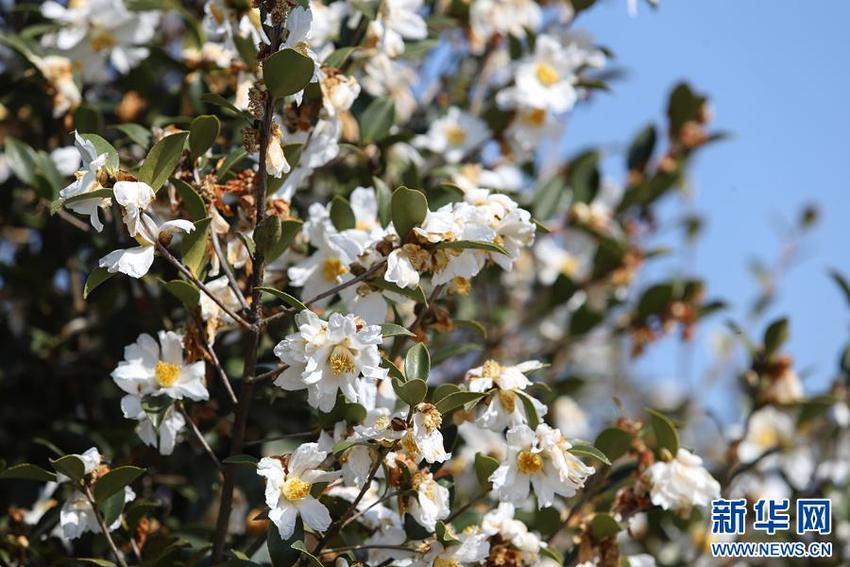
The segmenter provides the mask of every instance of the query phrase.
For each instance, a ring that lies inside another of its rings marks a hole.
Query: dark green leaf
[[[579,456],[591,457],[596,459],[609,466],[611,465],[611,462],[603,452],[589,444],[581,443],[576,443],[574,442],[569,450],[570,453]]]
[[[594,443],[595,447],[604,453],[610,461],[614,461],[627,452],[630,448],[632,440],[632,435],[625,431],[616,427],[611,427],[603,430],[597,437]]]
[[[474,466],[479,485],[484,490],[489,490],[491,486],[489,479],[490,477],[500,465],[499,460],[478,451],[475,456]]]
[[[400,237],[404,239],[413,228],[419,226],[426,217],[428,210],[428,204],[427,199],[422,192],[402,186],[393,193],[391,202],[392,220],[395,228]]]
[[[422,343],[418,343],[409,349],[405,357],[404,366],[405,375],[407,380],[419,379],[426,382],[430,374],[431,365],[430,360],[430,355],[426,346]]]
[[[169,179],[181,158],[184,146],[190,132],[179,132],[167,136],[155,144],[145,159],[138,174],[138,179],[148,184],[156,192]]]
[[[116,493],[120,490],[123,491],[124,487],[130,484],[145,472],[145,469],[133,466],[121,466],[110,470],[109,472],[97,479],[94,488],[94,493],[95,501],[99,504],[103,502],[108,498]]]
[[[522,403],[526,414],[527,415],[528,425],[531,429],[536,429],[540,422],[539,416],[530,396],[524,393],[518,391],[516,392]]]
[[[437,521],[435,527],[435,534],[437,539],[442,545],[446,547],[459,544],[460,540],[455,537],[448,528],[448,526],[442,521]]]
[[[338,231],[356,228],[356,217],[348,201],[340,196],[335,196],[331,202],[330,207],[330,218],[333,225]]]
[[[329,66],[329,67],[342,68],[345,63],[350,57],[353,52],[358,48],[356,47],[348,46],[346,47],[338,48],[326,57],[323,64]]]
[[[123,133],[132,141],[143,148],[146,148],[150,142],[151,134],[150,130],[138,124],[132,123],[127,123],[110,126],[110,127]]]
[[[292,548],[292,544],[297,541],[303,541],[304,535],[302,520],[298,517],[293,534],[288,540],[283,540],[280,536],[278,528],[272,522],[268,522],[267,543],[270,558],[273,567],[292,567],[299,559],[301,555],[300,551]]]
[[[651,421],[658,448],[667,449],[675,459],[679,448],[679,440],[675,425],[668,417],[656,410],[646,408],[651,417]]]
[[[274,296],[282,301],[289,306],[299,311],[305,310],[309,309],[300,300],[287,293],[268,286],[259,286],[256,288],[260,291]]]
[[[208,149],[212,147],[220,132],[220,121],[215,115],[200,115],[193,119],[190,127],[189,140],[189,146],[192,157],[196,159],[205,153]]]
[[[629,148],[627,158],[627,166],[630,171],[644,171],[645,168],[652,156],[656,142],[656,131],[654,126],[650,124],[641,130],[632,142]]]
[[[416,336],[411,332],[406,328],[401,326],[393,323],[382,323],[381,326],[381,334],[384,338],[388,337],[397,336]]]
[[[473,249],[484,250],[489,252],[493,252],[508,256],[510,254],[503,247],[491,242],[479,241],[470,241],[461,240],[457,241],[446,241],[440,242],[436,248],[466,249]]]
[[[305,88],[311,81],[314,71],[314,62],[310,57],[290,48],[285,48],[271,55],[263,65],[263,77],[269,93],[276,99],[295,94]]]
[[[441,414],[445,414],[471,402],[477,402],[488,394],[485,392],[458,391],[444,397],[435,404]]]
[[[76,110],[73,115],[74,129],[81,134],[84,133],[99,133],[103,131],[104,125],[104,121],[102,113],[94,107],[87,104],[82,104]]]
[[[600,540],[616,535],[621,529],[620,524],[611,516],[607,514],[596,514],[591,521],[591,532],[595,539]]]
[[[280,240],[282,236],[282,225],[280,217],[276,215],[271,215],[264,218],[255,229],[253,236],[257,254],[265,256],[266,252],[273,248]]]
[[[211,221],[211,217],[206,217],[194,222],[195,230],[185,236],[182,243],[182,258],[184,263],[192,272],[196,277],[200,274],[208,258],[207,251]]]
[[[769,355],[777,352],[788,339],[788,318],[780,318],[770,324],[765,331],[763,340],[764,344],[765,353]]]
[[[56,474],[29,463],[20,463],[0,471],[0,480],[9,480],[13,479],[30,480],[41,482],[56,481]]]
[[[239,454],[230,456],[222,460],[222,464],[229,464],[245,466],[249,466],[256,467],[258,463],[258,459],[253,456],[245,454]]]
[[[66,455],[55,460],[51,460],[50,462],[56,472],[61,473],[76,482],[81,481],[85,475],[85,464],[79,456],[75,455]]]
[[[454,384],[449,383],[441,384],[432,390],[431,399],[432,403],[436,403],[442,399],[453,393],[460,391],[458,386]]]
[[[360,133],[361,143],[368,144],[380,141],[386,137],[395,120],[395,107],[393,101],[387,98],[375,98],[359,117]]]
[[[415,406],[424,400],[427,395],[427,385],[425,381],[421,379],[410,379],[403,383],[393,380],[392,384],[397,396],[410,406]]]
[[[184,280],[177,279],[162,283],[165,289],[183,303],[187,308],[191,310],[199,304],[200,292],[193,284]]]
[[[99,267],[91,271],[87,279],[84,287],[83,298],[86,299],[94,289],[107,280],[117,274],[108,272],[106,268],[101,268]]]
[[[303,541],[298,540],[290,544],[292,548],[301,552],[303,556],[307,558],[309,564],[313,567],[324,567],[321,561],[320,561],[308,551]]]
[[[281,230],[281,237],[271,248],[265,255],[265,261],[270,262],[278,258],[288,248],[295,237],[300,231],[303,225],[302,221],[295,219],[287,219],[282,221]]]
[[[206,205],[201,197],[190,184],[180,179],[172,178],[171,182],[180,196],[190,219],[194,221],[200,220],[207,216],[208,212]]]

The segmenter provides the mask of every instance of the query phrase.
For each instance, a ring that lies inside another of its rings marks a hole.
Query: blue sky
[[[707,218],[707,227],[689,266],[710,281],[709,295],[723,297],[735,307],[729,314],[740,320],[758,289],[747,265],[755,256],[772,261],[780,252],[779,224],[793,222],[804,203],[815,202],[821,211],[821,222],[805,241],[802,261],[784,278],[778,300],[768,313],[768,320],[783,313],[792,315],[790,348],[798,370],[805,372],[807,392],[820,391],[834,374],[839,350],[849,337],[850,310],[826,272],[834,266],[850,276],[850,34],[850,2],[785,0],[770,2],[730,0],[663,0],[657,11],[642,3],[638,17],[629,17],[625,0],[606,0],[579,18],[576,28],[589,30],[600,44],[611,47],[628,75],[614,85],[614,90],[573,113],[565,141],[566,152],[573,153],[589,145],[622,145],[647,121],[662,122],[667,92],[678,80],[687,79],[697,90],[709,94],[714,113],[714,128],[731,132],[735,137],[704,150],[691,171],[691,195],[686,205]],[[678,346],[664,343],[652,349],[636,370],[649,380],[682,382]],[[718,316],[701,331],[694,351],[693,374],[696,380],[711,361],[710,335],[721,326],[725,316]],[[681,257],[666,261],[653,270],[652,277],[676,274],[683,264]],[[607,173],[621,180],[623,172],[614,168]],[[619,167],[622,156],[610,160]]]

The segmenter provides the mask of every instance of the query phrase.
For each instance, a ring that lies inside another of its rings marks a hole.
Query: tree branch
[[[178,410],[183,416],[196,438],[213,461],[220,474],[222,473],[223,465],[217,457],[203,435],[186,410],[182,403],[177,403]]]
[[[116,560],[121,567],[127,567],[127,563],[124,559],[123,555],[120,551],[112,538],[108,528],[102,515],[98,508],[90,487],[86,484],[83,489],[85,495],[92,508],[98,524],[109,545]]]

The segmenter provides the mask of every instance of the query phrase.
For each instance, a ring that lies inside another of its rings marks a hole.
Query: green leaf
[[[396,231],[403,240],[413,228],[419,226],[426,217],[428,210],[428,204],[427,199],[422,192],[402,186],[395,190],[392,196],[391,208],[392,220]]]
[[[228,464],[244,466],[249,466],[256,467],[258,463],[258,459],[253,456],[245,454],[239,454],[230,456],[222,460],[222,464]]]
[[[382,323],[381,326],[381,334],[384,338],[396,336],[415,336],[415,334],[411,332],[406,328],[402,326],[392,323]]]
[[[125,506],[125,493],[122,489],[106,499],[101,503],[98,506],[102,514],[107,525],[112,525],[121,515]]]
[[[111,273],[105,268],[98,267],[91,271],[85,283],[83,294],[83,298],[86,299],[94,289],[107,280],[116,275],[116,273]]]
[[[555,548],[547,544],[545,544],[540,547],[539,551],[540,555],[548,558],[553,560],[556,565],[564,565],[564,556]]]
[[[302,521],[299,517],[296,521],[296,525],[292,536],[287,540],[282,540],[278,529],[273,522],[268,522],[267,541],[267,545],[272,566],[275,567],[292,567],[299,559],[301,555],[300,551],[292,548],[292,544],[297,541],[302,541],[304,537],[304,533]]]
[[[607,514],[596,514],[591,521],[591,533],[595,539],[600,540],[616,535],[621,529],[620,524],[611,516]]]
[[[303,226],[303,221],[295,219],[287,219],[282,221],[281,228],[281,235],[279,240],[269,249],[265,255],[265,261],[270,262],[278,258],[288,248],[295,237],[301,230]]]
[[[124,489],[124,487],[130,484],[145,472],[145,469],[133,466],[121,466],[113,469],[101,477],[98,478],[94,486],[94,491],[95,502],[99,504],[119,491]]]
[[[838,270],[832,269],[829,273],[841,290],[849,306],[850,304],[850,283]]]
[[[395,120],[395,104],[388,98],[379,97],[374,99],[359,117],[360,134],[361,142],[367,144],[380,141],[386,137]]]
[[[536,429],[540,422],[539,416],[530,396],[522,392],[516,392],[522,403],[526,414],[527,415],[528,425],[531,429]]]
[[[231,34],[231,37],[240,56],[250,69],[255,69],[257,62],[257,47],[250,36],[243,36],[238,33]]]
[[[510,254],[503,247],[491,242],[479,241],[467,241],[461,240],[459,241],[444,241],[437,244],[437,248],[464,249],[478,249],[497,253],[508,256]]]
[[[374,175],[373,180],[373,185],[375,189],[378,208],[378,216],[382,227],[388,226],[392,219],[391,212],[392,193],[385,182],[380,178]]]
[[[34,158],[35,152],[29,145],[8,135],[5,139],[4,153],[9,167],[18,179],[28,185],[34,184],[35,180],[35,165]]]
[[[328,55],[322,63],[330,67],[342,68],[351,55],[358,47],[352,46],[348,46],[346,47],[338,48]]]
[[[189,139],[189,146],[192,157],[196,159],[202,155],[213,146],[220,132],[220,121],[215,115],[200,115],[193,119],[190,126]]]
[[[392,383],[394,389],[399,398],[412,407],[422,402],[427,395],[427,385],[425,381],[421,379],[411,379],[403,383],[393,380]]]
[[[98,133],[102,132],[104,125],[104,121],[102,113],[93,106],[84,103],[77,108],[73,115],[74,129],[80,133]]]
[[[446,524],[442,521],[437,521],[435,527],[435,534],[437,539],[442,545],[446,547],[459,544],[460,540],[452,535]]]
[[[83,557],[84,558],[74,558],[73,561],[88,564],[95,565],[101,567],[116,567],[115,563],[111,561],[103,559]]]
[[[658,448],[663,448],[668,450],[675,459],[679,448],[679,440],[675,425],[668,417],[656,410],[646,408],[651,417],[651,422],[655,435]]]
[[[605,429],[599,433],[594,443],[595,447],[607,456],[610,461],[614,461],[623,455],[630,449],[633,438],[631,434],[617,427],[611,427]]]
[[[535,186],[532,202],[534,217],[545,220],[550,219],[560,208],[562,202],[566,195],[566,181],[562,175],[556,175],[546,180],[540,182]]]
[[[382,358],[381,364],[384,368],[388,369],[389,376],[400,382],[404,382],[406,380],[403,373],[393,362],[386,358]]]
[[[156,192],[168,179],[174,171],[181,158],[184,146],[190,132],[179,132],[167,136],[156,143],[147,155],[138,174],[138,179],[148,184]]]
[[[344,452],[353,446],[364,443],[359,439],[346,439],[336,443],[333,447],[331,453],[336,456],[337,456]]]
[[[226,109],[230,113],[249,123],[253,123],[253,116],[244,111],[241,110],[232,103],[220,95],[210,93],[206,93],[200,96],[200,101]]]
[[[306,305],[298,299],[287,293],[268,286],[258,286],[256,289],[260,291],[274,296],[282,301],[289,306],[299,311],[306,310],[308,309]]]
[[[339,196],[335,196],[331,202],[330,207],[330,218],[333,225],[338,231],[356,228],[356,218],[349,202],[345,199]]]
[[[477,479],[482,490],[488,490],[491,488],[490,477],[500,465],[499,460],[480,452],[475,454],[474,466]]]
[[[404,366],[404,370],[407,380],[420,379],[418,380],[427,381],[431,371],[430,355],[426,346],[422,343],[418,343],[409,349],[405,357]]]
[[[172,177],[171,182],[180,196],[190,219],[194,221],[202,219],[207,216],[208,212],[207,207],[202,198],[188,182]]]
[[[567,180],[567,184],[572,190],[573,202],[580,202],[589,203],[595,198],[598,192],[600,183],[600,173],[598,167],[600,155],[597,151],[588,151],[580,154],[571,161],[568,167]]]
[[[207,247],[211,221],[211,217],[206,217],[194,222],[195,230],[185,236],[182,243],[182,258],[184,263],[196,277],[199,275],[207,260]]]
[[[94,199],[94,200],[98,200],[106,198],[111,198],[113,195],[113,189],[100,189],[76,195],[63,200],[60,199],[59,206],[66,206],[71,204]]]
[[[435,405],[441,414],[445,414],[469,403],[473,402],[477,402],[482,398],[486,396],[486,392],[458,391],[448,395],[438,401]]]
[[[0,480],[31,480],[41,482],[56,481],[56,475],[55,473],[29,463],[20,463],[0,471]]]
[[[392,282],[388,282],[382,278],[378,278],[370,281],[370,285],[391,293],[395,293],[406,297],[426,306],[428,305],[427,297],[420,286],[413,288],[401,288]]]
[[[764,344],[765,353],[769,355],[777,352],[787,340],[789,335],[788,328],[788,318],[780,318],[770,324],[765,331],[763,340]]]
[[[252,258],[255,257],[256,251],[256,245],[253,239],[248,234],[240,232],[235,233],[245,247]]]
[[[657,137],[655,127],[650,124],[642,129],[633,140],[629,148],[627,156],[627,166],[629,171],[644,171],[653,153]]]
[[[85,475],[85,464],[79,456],[75,455],[66,455],[55,460],[50,460],[50,462],[56,472],[61,473],[76,482],[81,481]]]
[[[275,246],[282,236],[282,225],[280,217],[276,215],[271,215],[264,218],[255,229],[253,236],[257,255],[261,255],[265,256],[266,252]]]
[[[152,424],[155,429],[158,430],[165,413],[171,406],[173,402],[172,398],[166,395],[161,395],[157,396],[147,395],[142,398],[141,407]]]
[[[199,304],[200,292],[193,284],[184,280],[177,279],[162,283],[164,288],[184,304],[187,308],[191,310]]]
[[[123,133],[132,141],[143,148],[146,148],[150,142],[151,134],[150,130],[136,123],[127,123],[110,126],[110,127]]]
[[[304,89],[310,82],[313,76],[315,64],[310,57],[290,48],[285,48],[271,55],[263,65],[263,77],[269,93],[276,99],[295,94]]]
[[[576,443],[574,442],[568,451],[573,454],[579,456],[591,457],[600,461],[606,465],[610,466],[611,462],[603,452],[591,445],[583,443]]]
[[[301,552],[301,554],[307,558],[309,564],[313,567],[324,567],[321,561],[320,561],[307,550],[304,541],[298,540],[291,544],[291,548]]]
[[[441,384],[432,390],[431,397],[432,403],[436,403],[451,394],[460,391],[459,387],[457,385],[449,383]]]
[[[117,151],[112,144],[102,137],[93,133],[85,133],[80,136],[86,140],[90,141],[93,145],[98,156],[104,154],[108,156],[104,167],[109,173],[114,174],[118,172],[120,166],[119,155]]]

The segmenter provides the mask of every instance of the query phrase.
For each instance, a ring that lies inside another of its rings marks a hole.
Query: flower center
[[[423,416],[423,424],[427,432],[430,433],[439,428],[442,423],[442,416],[435,406],[431,404],[422,404],[420,411]]]
[[[322,272],[325,279],[329,282],[336,282],[338,277],[348,272],[348,270],[338,258],[334,257],[329,257],[322,262]]]
[[[433,567],[460,567],[460,563],[454,559],[449,559],[438,557],[433,561]]]
[[[305,482],[298,478],[292,477],[285,481],[281,489],[281,493],[283,497],[290,501],[297,501],[303,499],[309,494],[311,486],[309,483]]]
[[[334,346],[328,358],[328,364],[333,374],[338,376],[344,374],[353,373],[356,368],[354,355],[350,349],[346,346],[339,344]]]
[[[224,11],[218,6],[213,2],[209,4],[211,14],[215,20],[219,25],[223,23],[225,16]]]
[[[178,365],[161,361],[157,361],[155,368],[155,379],[160,386],[166,388],[171,387],[177,379],[180,373],[180,368]]]
[[[402,438],[401,441],[401,445],[405,452],[412,456],[418,455],[419,451],[418,445],[411,432],[407,432]]]
[[[461,146],[465,142],[466,138],[466,133],[460,126],[456,125],[452,125],[447,127],[445,133],[447,139],[449,143],[454,146]]]
[[[484,362],[482,374],[486,378],[494,379],[499,377],[501,375],[502,371],[500,364],[494,360],[490,359]]]
[[[542,109],[532,109],[526,116],[526,121],[530,124],[535,127],[539,127],[543,126],[546,120],[546,111]]]
[[[91,46],[94,51],[100,51],[112,49],[117,43],[114,37],[107,30],[96,27],[91,31]]]
[[[772,447],[778,444],[779,438],[775,430],[771,428],[764,428],[755,435],[756,444],[763,448]]]
[[[528,475],[538,473],[543,467],[544,463],[541,456],[528,450],[521,450],[517,456],[517,466],[520,472]]]
[[[578,266],[578,262],[574,256],[568,256],[561,261],[560,265],[560,269],[561,273],[565,275],[570,277],[574,276],[577,271]]]
[[[540,83],[547,87],[549,87],[560,81],[560,78],[556,70],[550,65],[546,63],[538,63],[535,70],[536,77]]]
[[[388,428],[390,424],[390,419],[385,416],[380,416],[375,420],[374,425],[375,429],[379,430],[383,430]]]
[[[512,390],[503,390],[499,389],[498,392],[499,400],[504,409],[509,413],[514,413],[516,406],[516,393]]]

